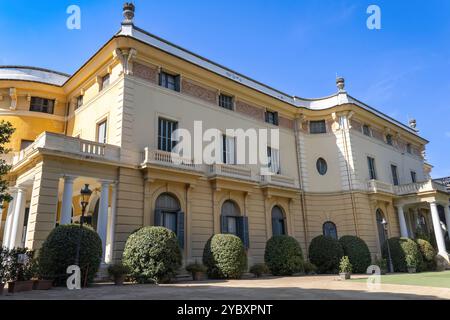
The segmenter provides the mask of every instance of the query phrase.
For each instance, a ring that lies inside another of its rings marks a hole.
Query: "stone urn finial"
[[[125,2],[123,8],[123,13],[124,19],[122,23],[123,24],[133,24],[133,20],[135,15],[135,5],[131,2]]]
[[[341,92],[345,91],[345,79],[342,77],[337,77],[336,79],[336,83],[337,87],[339,90],[339,92]]]
[[[417,125],[417,123],[415,119],[410,119],[409,121],[409,125],[412,129],[416,129]]]

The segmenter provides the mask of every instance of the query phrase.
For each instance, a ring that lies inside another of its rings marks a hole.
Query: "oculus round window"
[[[328,169],[327,166],[327,162],[322,158],[320,158],[317,160],[316,167],[320,175],[324,175],[326,174]]]

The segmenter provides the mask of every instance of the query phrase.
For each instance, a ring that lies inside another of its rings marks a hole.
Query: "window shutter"
[[[248,249],[249,247],[249,240],[248,221],[248,217],[238,217],[238,236],[240,237],[243,242],[245,249]]]
[[[180,82],[180,77],[179,75],[175,77],[175,91],[180,92],[180,87],[181,89]]]
[[[268,123],[269,121],[269,114],[266,110],[265,115],[265,122]]]
[[[162,80],[163,74],[161,71],[159,74],[159,78],[158,82],[159,80],[159,85],[162,86],[163,80],[162,82],[163,78]]]
[[[162,210],[157,210],[159,209],[155,210],[155,215],[154,219],[155,217],[154,225],[157,226],[163,226],[163,214]]]
[[[278,112],[276,112],[274,113],[275,123],[274,124],[278,126],[279,124],[279,119]]]
[[[227,216],[225,215],[221,215],[221,233],[225,234],[228,233],[228,227]]]
[[[184,219],[185,215],[184,212],[178,212],[177,215],[177,236],[179,243],[180,247],[184,249],[184,245],[185,231],[184,232],[185,227],[185,223]]]

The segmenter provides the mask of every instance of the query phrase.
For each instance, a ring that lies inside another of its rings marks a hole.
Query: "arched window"
[[[380,248],[382,248],[386,239],[386,233],[384,225],[382,223],[384,219],[384,215],[382,211],[379,208],[376,212],[377,229],[379,238]]]
[[[172,231],[176,234],[179,241],[181,247],[184,247],[184,214],[181,209],[178,199],[168,193],[162,193],[157,199],[155,205],[155,226],[162,226]]]
[[[236,203],[230,200],[228,200],[223,203],[221,210],[221,232],[227,234],[233,234],[241,238],[243,242],[245,247],[248,248],[249,244],[248,227],[248,217],[242,217],[239,208]]]
[[[281,235],[285,235],[286,233],[285,222],[284,215],[282,209],[278,206],[274,206],[272,210],[272,228],[273,236]]]
[[[323,223],[323,235],[337,240],[338,238],[336,225],[332,222],[330,221]]]

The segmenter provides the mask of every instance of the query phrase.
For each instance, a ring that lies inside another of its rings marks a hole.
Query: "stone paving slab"
[[[450,289],[400,285],[381,284],[380,288],[375,291],[370,291],[365,283],[349,281],[339,281],[336,276],[310,276],[306,277],[271,277],[259,279],[189,282],[160,285],[142,285],[128,284],[124,286],[115,286],[111,284],[98,284],[86,289],[75,291],[70,291],[65,288],[54,288],[48,291],[36,291],[19,293],[12,295],[7,294],[0,296],[0,300],[111,300],[214,300],[218,299],[225,300],[329,300],[333,299],[346,300],[356,299],[361,300],[373,299],[378,300],[392,299],[397,300],[422,299],[450,299]]]

